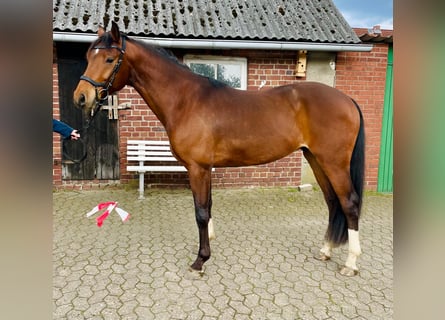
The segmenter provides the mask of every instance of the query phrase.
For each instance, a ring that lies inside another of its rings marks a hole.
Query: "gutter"
[[[149,38],[137,36],[131,36],[131,38],[136,40],[166,48],[208,49],[246,49],[269,50],[294,50],[323,51],[330,51],[337,52],[341,51],[364,52],[368,52],[372,50],[373,44],[349,44],[327,43],[298,42],[282,41],[255,41],[235,40],[201,39],[167,38]],[[70,42],[81,42],[92,43],[97,37],[97,33],[77,33],[53,32],[53,41]]]

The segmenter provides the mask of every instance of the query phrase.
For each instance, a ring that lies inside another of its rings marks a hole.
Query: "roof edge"
[[[279,51],[286,50],[332,51],[338,52],[341,51],[364,52],[368,52],[372,50],[373,44],[352,44],[330,43],[301,42],[283,41],[232,40],[198,39],[176,38],[154,38],[135,36],[131,36],[131,38],[137,40],[167,48],[209,49],[246,49],[269,50],[275,50]],[[72,42],[93,42],[97,37],[97,33],[82,33],[60,32],[53,32],[53,41]]]

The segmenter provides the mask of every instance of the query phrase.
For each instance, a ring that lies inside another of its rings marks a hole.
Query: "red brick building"
[[[369,35],[368,30],[358,29],[356,34],[367,41],[370,51],[336,51],[332,47],[324,52],[320,50],[278,50],[242,49],[171,48],[172,52],[182,61],[186,63],[189,57],[209,57],[223,61],[227,57],[242,59],[246,68],[245,90],[261,90],[298,81],[313,80],[327,82],[354,98],[363,109],[367,137],[366,158],[366,189],[376,190],[377,186],[381,139],[383,109],[385,90],[388,49],[392,44],[391,32],[377,35]],[[136,92],[131,87],[125,87],[117,96],[119,104],[129,102],[132,108],[119,111],[118,119],[109,120],[106,131],[112,129],[116,136],[114,151],[108,142],[96,149],[90,151],[90,145],[84,147],[88,152],[88,156],[102,154],[102,160],[91,160],[92,162],[105,161],[112,158],[115,162],[109,170],[114,171],[112,175],[100,175],[97,164],[89,174],[84,166],[73,162],[63,153],[62,142],[57,134],[53,134],[53,183],[55,187],[70,188],[83,188],[100,187],[112,184],[129,184],[136,183],[137,175],[126,172],[126,141],[130,139],[168,139],[161,124]],[[277,186],[296,186],[302,183],[303,158],[299,150],[282,159],[266,165],[236,168],[217,168],[213,174],[213,186],[218,187]],[[53,89],[53,106],[54,118],[63,120],[73,125],[82,118],[72,106],[67,106],[70,92],[64,85],[61,91],[60,81],[71,81],[71,88],[78,80],[78,76],[72,79],[65,70],[78,68],[77,73],[81,73],[85,64],[73,62],[82,58],[71,56],[73,52],[85,52],[88,44],[68,43],[59,40],[54,42]],[[187,173],[146,173],[146,183],[152,185],[188,186]],[[303,74],[296,75],[301,62],[306,60],[307,64]],[[90,176],[86,180],[81,176]]]

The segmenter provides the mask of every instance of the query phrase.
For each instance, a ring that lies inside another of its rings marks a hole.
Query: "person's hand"
[[[71,133],[70,138],[71,136],[71,140],[78,140],[80,137],[80,135],[77,130],[73,130]]]

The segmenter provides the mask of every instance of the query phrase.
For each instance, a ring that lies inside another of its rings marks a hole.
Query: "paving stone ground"
[[[367,193],[364,199],[360,233],[363,253],[358,261],[360,274],[348,279],[337,272],[347,257],[347,246],[336,249],[330,261],[322,262],[313,258],[320,249],[327,224],[327,209],[320,191],[299,192],[292,188],[214,189],[212,211],[217,238],[211,242],[212,256],[205,266],[205,273],[200,279],[188,273],[188,266],[194,261],[198,247],[198,234],[195,220],[191,190],[147,189],[145,200],[137,200],[136,190],[106,189],[95,191],[54,191],[53,298],[53,319],[272,319],[393,319],[393,195]],[[119,201],[119,207],[131,212],[131,218],[124,224],[114,211],[100,229],[96,226],[95,216],[87,219],[84,215],[101,201]]]

